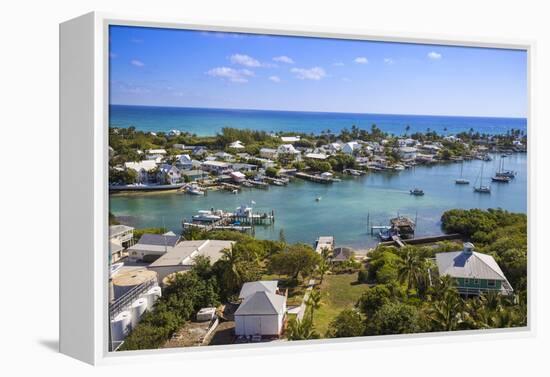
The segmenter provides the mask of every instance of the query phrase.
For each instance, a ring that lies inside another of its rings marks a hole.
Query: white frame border
[[[411,345],[440,344],[460,341],[464,342],[531,337],[536,335],[535,301],[536,289],[533,283],[536,278],[534,269],[536,258],[533,248],[533,230],[532,221],[536,218],[533,203],[535,195],[535,167],[532,157],[536,155],[534,139],[536,134],[533,124],[534,118],[534,65],[535,41],[525,40],[463,36],[453,36],[441,34],[399,33],[358,29],[271,24],[247,22],[207,21],[133,16],[95,12],[86,16],[94,17],[94,77],[94,210],[94,298],[94,331],[93,346],[94,351],[93,360],[84,360],[96,364],[114,364],[132,362],[146,362],[164,360],[202,359],[212,357],[255,356],[303,352],[352,349],[359,345],[364,348]],[[527,89],[528,108],[527,119],[528,151],[528,194],[527,203],[528,227],[528,326],[521,328],[429,333],[406,335],[391,335],[342,339],[318,340],[255,345],[251,344],[138,351],[108,352],[108,268],[107,252],[108,248],[108,216],[109,198],[107,186],[108,144],[109,61],[108,29],[110,25],[118,25],[227,32],[253,33],[292,36],[302,36],[409,43],[523,50],[527,51]],[[66,232],[71,230],[61,229]]]

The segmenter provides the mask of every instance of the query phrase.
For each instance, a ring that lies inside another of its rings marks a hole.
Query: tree
[[[296,318],[290,319],[288,323],[287,334],[288,340],[300,340],[317,339],[321,337],[315,330],[313,323],[309,317],[305,316],[301,321]]]
[[[306,303],[309,313],[312,323],[313,321],[314,311],[320,308],[321,304],[321,292],[318,290],[311,290],[308,296]]]
[[[433,304],[428,310],[428,318],[431,324],[431,331],[451,331],[456,330],[463,324],[462,301],[459,295],[455,292],[450,291],[445,293],[442,299],[433,303]]]
[[[387,285],[380,284],[367,289],[362,295],[358,301],[357,306],[361,312],[365,314],[368,319],[373,316],[379,308],[393,300],[392,294],[390,290]]]
[[[408,290],[417,287],[421,284],[421,280],[425,278],[426,267],[423,259],[418,254],[415,248],[407,247],[404,250],[398,263],[398,277],[400,282],[402,283],[406,282]]]
[[[366,333],[370,335],[401,334],[414,333],[421,331],[419,316],[417,309],[413,306],[397,302],[389,302],[379,308],[371,319],[367,320]]]
[[[320,282],[322,284],[325,274],[329,271],[330,267],[326,259],[321,259],[317,270],[319,274]]]
[[[320,262],[320,257],[309,245],[303,244],[296,244],[288,246],[287,250],[277,253],[270,257],[268,267],[273,273],[289,275],[292,279],[297,280],[301,274],[304,277],[312,273]]]
[[[330,338],[353,337],[360,336],[364,335],[365,329],[365,325],[363,319],[359,313],[354,310],[350,309],[342,310],[329,325],[326,336]]]

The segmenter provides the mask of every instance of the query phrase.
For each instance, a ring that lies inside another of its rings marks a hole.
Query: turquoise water
[[[464,177],[470,179],[470,185],[455,185],[454,180],[460,175],[460,163],[420,167],[395,173],[371,173],[362,177],[347,178],[331,185],[323,185],[297,179],[285,187],[270,186],[270,190],[244,189],[238,196],[227,192],[210,192],[204,198],[180,193],[132,194],[111,196],[111,211],[117,216],[123,216],[124,222],[139,227],[166,226],[175,231],[181,231],[181,219],[190,217],[200,209],[217,209],[232,210],[241,204],[256,202],[255,211],[275,211],[276,221],[272,227],[256,227],[256,237],[262,239],[278,239],[280,229],[284,229],[286,239],[290,242],[301,242],[311,243],[321,235],[335,235],[337,244],[361,248],[371,246],[378,241],[367,232],[367,216],[373,224],[387,225],[389,219],[399,213],[417,219],[417,236],[440,234],[440,217],[443,211],[454,208],[502,208],[515,212],[527,212],[527,154],[515,154],[505,159],[505,168],[517,171],[519,175],[509,184],[491,183],[492,193],[488,195],[473,192],[473,186],[483,163],[486,176],[484,183],[490,184],[490,175],[498,169],[499,159],[497,155],[491,162],[475,161],[464,162]],[[411,196],[408,190],[415,187],[423,188],[426,194],[421,197]],[[317,196],[322,196],[321,202],[314,201]]]
[[[455,134],[461,132],[467,132],[472,128],[477,132],[491,134],[502,134],[512,129],[526,130],[526,118],[501,118],[411,115],[338,113],[249,110],[158,107],[116,105],[110,105],[109,123],[111,127],[126,127],[133,126],[142,131],[168,131],[175,129],[201,135],[214,135],[224,127],[229,127],[262,130],[267,132],[288,131],[318,134],[322,131],[329,129],[333,132],[339,132],[354,125],[362,129],[370,129],[371,125],[375,124],[384,131],[398,135],[404,134],[407,124],[410,128],[409,133],[424,132],[428,129],[435,130],[441,134]]]

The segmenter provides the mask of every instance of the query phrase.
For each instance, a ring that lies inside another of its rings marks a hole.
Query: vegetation
[[[357,311],[350,309],[346,309],[339,313],[337,317],[330,323],[326,336],[330,338],[350,337],[363,336],[365,331],[365,326],[364,321],[362,317]]]

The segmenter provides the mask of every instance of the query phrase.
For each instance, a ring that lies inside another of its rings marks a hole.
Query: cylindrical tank
[[[134,287],[151,280],[157,281],[157,272],[149,270],[145,268],[135,268],[133,269],[125,269],[121,270],[112,278],[114,291],[115,300],[117,299]]]
[[[147,306],[148,302],[146,298],[142,297],[134,301],[131,306],[131,323],[132,329],[136,327],[140,320],[142,315],[144,314],[147,309]]]
[[[116,316],[111,322],[111,334],[113,342],[120,342],[124,340],[130,329],[131,323],[131,313],[128,311],[123,311]]]
[[[153,287],[148,290],[145,296],[147,300],[147,308],[148,310],[152,310],[153,306],[157,299],[161,297],[162,293],[161,292],[161,288],[157,286]]]

